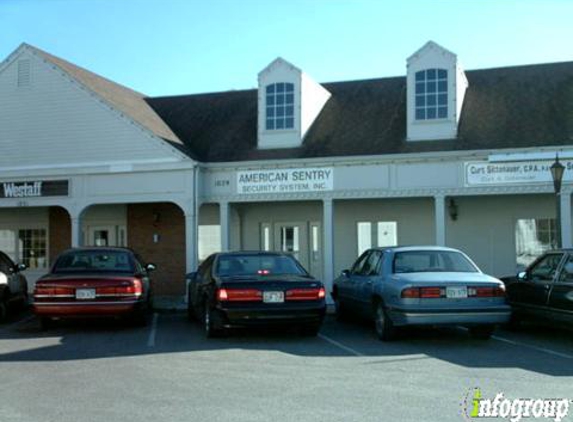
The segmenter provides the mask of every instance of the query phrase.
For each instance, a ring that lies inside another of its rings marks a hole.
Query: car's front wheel
[[[375,307],[375,327],[376,333],[378,337],[381,341],[390,341],[394,339],[396,335],[396,329],[391,319],[388,315],[384,306],[382,302],[378,302]]]
[[[470,330],[470,334],[473,338],[482,340],[486,340],[490,339],[492,335],[495,328],[493,325],[483,325],[485,326],[480,326],[470,327],[469,332]]]

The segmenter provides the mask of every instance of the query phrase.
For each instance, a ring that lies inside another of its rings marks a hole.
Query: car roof
[[[254,251],[238,251],[218,252],[214,255],[221,256],[243,256],[247,255],[252,256],[260,256],[258,255],[267,256],[293,256],[290,254],[285,252],[275,251]]]
[[[135,253],[131,248],[123,247],[100,246],[88,246],[84,247],[78,247],[70,248],[62,252],[62,254],[69,253],[85,251],[93,251],[100,252],[104,251],[115,252],[122,252]]]

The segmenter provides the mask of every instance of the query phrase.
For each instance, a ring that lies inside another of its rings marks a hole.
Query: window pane
[[[436,117],[436,108],[434,107],[432,107],[427,109],[427,119],[435,119]]]
[[[284,107],[277,107],[276,110],[277,111],[276,114],[277,117],[284,117],[284,113],[285,109]]]
[[[447,81],[439,81],[438,84],[438,91],[441,92],[447,92]]]
[[[421,107],[425,106],[425,96],[423,95],[417,95],[416,97],[416,101],[415,106],[417,107]]]
[[[282,119],[277,119],[276,122],[276,129],[283,129],[284,127],[284,119],[280,118]]]
[[[292,106],[288,106],[286,107],[285,108],[285,115],[291,117],[289,116],[293,116],[294,112],[294,107]]]
[[[273,84],[266,86],[266,90],[267,94],[271,94],[275,92],[275,85]]]
[[[286,104],[293,104],[294,102],[294,94],[286,94],[286,101],[285,99]]]
[[[277,83],[276,86],[276,91],[277,93],[281,93],[284,92],[285,86],[285,84],[283,83]]]
[[[274,120],[270,119],[267,119],[266,124],[266,129],[269,130],[273,130],[274,128]]]
[[[425,71],[418,71],[417,73],[416,71],[415,77],[416,81],[424,81],[425,79]]]
[[[421,94],[425,93],[425,84],[423,83],[417,83],[416,86],[416,94]]]
[[[445,107],[439,107],[438,110],[438,118],[446,118],[447,116],[447,108]]]
[[[42,229],[38,230],[28,230],[19,230],[18,234],[20,247],[19,250],[19,260],[30,268],[32,269],[45,268],[47,267],[47,253],[46,230]]]
[[[427,78],[428,80],[432,80],[436,79],[436,69],[428,69],[427,72]]]
[[[439,94],[438,97],[438,104],[441,105],[446,105],[447,103],[447,94]]]
[[[435,106],[437,101],[437,99],[436,95],[428,95],[427,100],[427,105],[430,106]]]
[[[290,117],[285,119],[285,128],[293,128],[294,126],[294,119]]]
[[[393,221],[391,222],[377,222],[377,246],[381,247],[390,246],[397,246],[397,222]]]
[[[427,92],[432,93],[436,92],[436,82],[428,82],[427,85]]]
[[[293,92],[294,90],[294,84],[290,83],[286,83],[285,86],[285,91],[288,92]]]
[[[419,120],[424,120],[425,118],[425,109],[421,108],[422,109],[416,109],[416,119]]]
[[[360,255],[366,250],[370,248],[372,244],[371,227],[371,222],[357,222],[357,237],[358,251],[358,255]]]
[[[266,99],[267,105],[267,106],[271,106],[274,105],[274,101],[275,97],[274,95],[267,95]]]
[[[276,102],[277,105],[283,105],[284,103],[285,98],[284,95],[277,95]]]
[[[438,69],[438,77],[439,79],[443,79],[447,78],[447,70],[443,69]]]
[[[267,118],[271,118],[274,117],[274,108],[272,107],[267,107]]]

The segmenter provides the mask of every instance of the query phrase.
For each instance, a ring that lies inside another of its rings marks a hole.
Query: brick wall
[[[64,208],[58,207],[49,207],[49,255],[50,265],[54,263],[56,257],[65,250],[71,247],[71,221],[68,213]]]
[[[158,268],[152,275],[155,285],[154,295],[183,295],[185,291],[185,228],[184,215],[181,209],[173,203],[158,203],[156,204],[129,204],[127,210],[127,222],[128,246],[141,255],[144,261],[156,264]],[[153,234],[159,235],[158,243],[154,243]]]

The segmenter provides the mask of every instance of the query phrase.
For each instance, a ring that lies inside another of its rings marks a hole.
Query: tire
[[[0,298],[0,322],[2,322],[6,320],[8,315],[8,305],[6,300],[4,299],[6,298]]]
[[[469,329],[470,335],[475,339],[483,340],[487,340],[491,338],[492,335],[495,328],[493,325],[485,325],[483,326],[470,327]]]
[[[375,306],[375,328],[378,339],[382,341],[389,341],[393,340],[396,336],[396,329],[391,319],[388,315],[384,306],[382,302],[378,302]]]
[[[226,333],[224,329],[221,325],[220,320],[214,311],[210,307],[206,302],[203,307],[203,323],[205,335],[208,338],[216,338],[223,337]]]
[[[191,301],[191,297],[189,296],[188,295],[187,306],[187,317],[190,322],[193,322],[197,320],[197,316],[194,308]]]
[[[348,313],[340,301],[341,300],[337,297],[334,301],[335,306],[335,310],[336,320],[342,322],[348,320]]]
[[[144,327],[148,325],[150,320],[152,307],[150,298],[148,299],[144,306],[138,310],[130,317],[130,321],[134,326],[139,327]]]
[[[519,315],[514,312],[512,312],[510,319],[506,326],[508,330],[514,331],[518,331],[522,326],[522,319]]]

